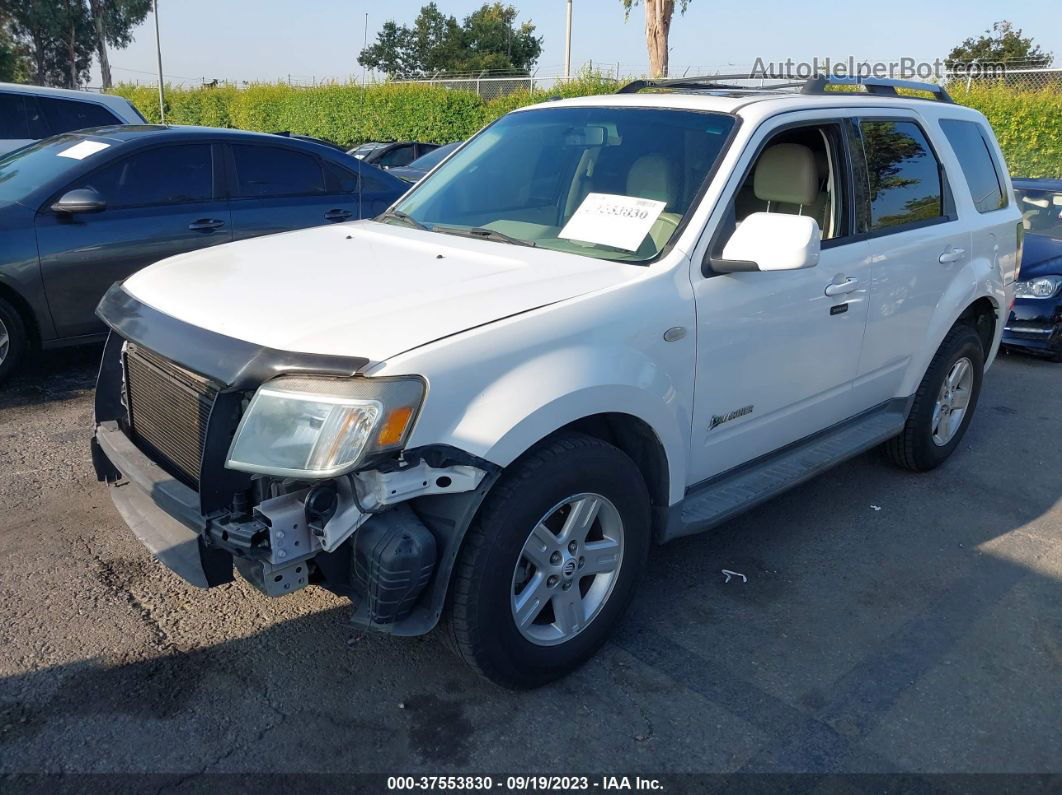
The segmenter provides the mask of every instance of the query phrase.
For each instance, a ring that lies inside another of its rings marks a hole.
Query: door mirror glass
[[[67,192],[50,207],[53,211],[61,213],[87,213],[103,211],[106,207],[106,203],[102,196],[95,190],[91,188],[79,188]]]
[[[724,248],[721,258],[712,258],[710,263],[713,270],[719,273],[742,271],[772,271],[793,270],[814,267],[819,261],[821,242],[821,233],[817,222],[811,217],[778,213],[757,212],[748,216],[739,224]]]

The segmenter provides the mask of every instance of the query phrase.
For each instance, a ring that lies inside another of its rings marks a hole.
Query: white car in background
[[[231,581],[233,566],[265,594],[282,595],[313,583],[352,598],[355,624],[399,635],[425,634],[443,618],[452,647],[478,671],[503,686],[530,687],[560,677],[589,658],[621,619],[653,543],[704,531],[858,453],[881,444],[893,462],[917,472],[938,466],[956,450],[976,407],[983,372],[996,355],[1018,268],[1022,222],[993,132],[981,113],[953,104],[940,86],[865,79],[866,93],[832,91],[835,80],[814,78],[801,87],[753,90],[702,78],[632,84],[614,95],[561,100],[514,111],[482,130],[379,218],[214,247],[161,261],[111,289],[98,310],[111,329],[97,385],[94,462],[131,529],[162,560],[198,586]],[[896,87],[923,89],[932,100],[899,96]]]

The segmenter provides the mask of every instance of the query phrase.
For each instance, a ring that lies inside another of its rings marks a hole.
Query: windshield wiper
[[[432,228],[432,231],[460,236],[491,240],[515,245],[535,247],[537,245],[532,241],[522,240],[492,229],[481,227],[450,227],[437,225]]]
[[[397,220],[415,228],[427,231],[432,231],[429,227],[423,224],[404,212],[398,210],[392,209],[384,212],[375,219],[378,221]]]

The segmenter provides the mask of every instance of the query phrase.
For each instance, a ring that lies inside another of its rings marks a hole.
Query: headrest
[[[759,158],[754,172],[754,192],[757,198],[764,201],[805,205],[813,203],[819,195],[816,162],[812,150],[804,145],[791,143],[781,143],[768,147]]]
[[[627,179],[627,195],[666,202],[670,202],[672,198],[672,172],[669,161],[662,155],[656,154],[649,154],[638,158],[631,166]]]

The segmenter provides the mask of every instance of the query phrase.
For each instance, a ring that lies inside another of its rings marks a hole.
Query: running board
[[[704,531],[731,518],[776,495],[805,481],[844,461],[876,446],[900,432],[905,424],[911,400],[897,399],[842,423],[693,487],[687,493],[677,522],[672,519],[665,540]]]

